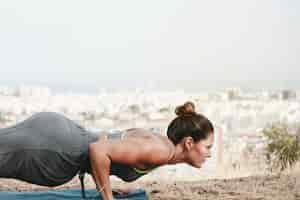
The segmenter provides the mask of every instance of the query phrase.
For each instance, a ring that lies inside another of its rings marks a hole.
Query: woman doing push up
[[[195,112],[195,105],[191,102],[186,102],[184,105],[178,106],[175,110],[177,117],[171,121],[167,129],[167,137],[160,134],[155,134],[150,131],[138,128],[122,131],[115,134],[96,134],[86,130],[69,119],[57,113],[47,112],[43,112],[35,114],[29,118],[11,127],[0,129],[0,177],[5,178],[12,178],[22,180],[34,184],[45,186],[56,186],[61,185],[71,180],[75,175],[79,174],[83,185],[82,178],[85,172],[91,174],[94,180],[98,190],[101,194],[104,200],[113,200],[113,195],[109,177],[111,175],[115,175],[123,180],[128,182],[133,181],[146,174],[153,169],[165,165],[171,165],[179,163],[186,163],[196,168],[200,168],[207,158],[211,157],[211,150],[213,143],[214,128],[211,122],[204,116]]]

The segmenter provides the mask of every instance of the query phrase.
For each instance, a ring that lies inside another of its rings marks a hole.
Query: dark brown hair
[[[181,105],[176,107],[175,112],[177,116],[176,118],[172,120],[168,127],[167,131],[167,135],[169,139],[173,142],[174,145],[178,144],[184,138],[189,136],[193,138],[194,142],[198,142],[199,141],[207,138],[208,136],[214,132],[214,128],[211,122],[203,115],[199,114],[195,112],[195,106],[193,102],[188,101]]]

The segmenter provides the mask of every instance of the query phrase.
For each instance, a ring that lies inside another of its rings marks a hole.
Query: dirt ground
[[[211,200],[219,199],[223,200],[300,200],[300,173],[285,175],[259,176],[254,176],[242,178],[226,179],[216,179],[196,181],[139,181],[129,184],[133,188],[140,187],[145,189],[152,200]],[[9,179],[0,179],[0,191],[43,191],[51,189],[80,188],[80,182],[76,176],[73,180],[68,183],[58,187],[51,188],[38,186],[15,180]],[[113,188],[121,188],[126,187],[127,184],[119,181],[113,180],[112,185]],[[93,183],[89,177],[87,177],[86,184],[86,188],[92,188],[94,187]]]

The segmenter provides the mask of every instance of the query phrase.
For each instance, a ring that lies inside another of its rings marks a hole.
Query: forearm
[[[110,161],[109,157],[104,154],[98,155],[100,154],[96,154],[97,156],[91,152],[90,157],[92,169],[93,177],[94,180],[98,191],[102,193],[101,194],[104,200],[113,200],[112,190],[111,187],[109,178],[110,170],[110,165],[111,161]]]

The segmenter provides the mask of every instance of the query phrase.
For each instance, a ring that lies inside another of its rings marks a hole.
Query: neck
[[[183,150],[180,145],[178,145],[174,146],[174,144],[172,144],[173,146],[174,147],[173,150],[173,155],[170,160],[169,160],[167,164],[171,165],[181,163],[183,163],[185,159],[183,152]]]
[[[171,149],[171,153],[169,158],[166,163],[168,165],[173,165],[179,163],[183,163],[185,160],[184,152],[181,144],[174,145],[172,141],[166,136],[163,136],[164,140],[168,143],[168,147],[169,145]]]

